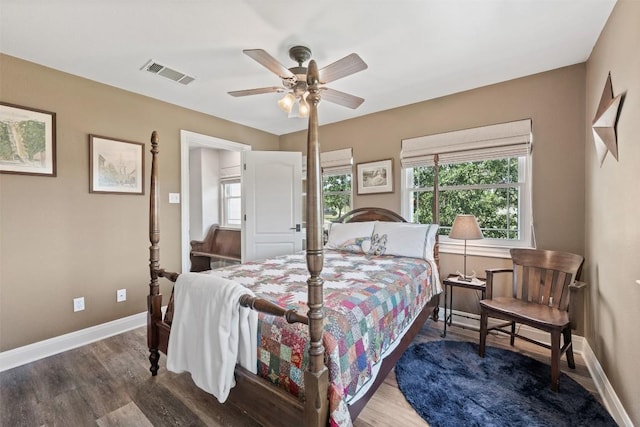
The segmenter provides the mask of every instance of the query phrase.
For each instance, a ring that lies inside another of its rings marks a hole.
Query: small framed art
[[[110,193],[144,195],[144,144],[140,143],[89,134],[90,156],[90,193]]]
[[[367,194],[393,192],[393,158],[384,160],[366,163],[361,163],[357,164],[357,190],[358,194]]]
[[[56,113],[14,105],[0,102],[0,173],[7,173],[31,175],[39,175],[51,177],[56,177]]]

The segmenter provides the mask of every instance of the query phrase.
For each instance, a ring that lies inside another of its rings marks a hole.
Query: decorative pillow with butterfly
[[[434,259],[434,249],[437,231],[439,226],[436,224],[424,224],[389,222],[376,222],[371,239],[371,246],[367,252],[371,254],[380,255],[390,255],[410,257],[430,260]]]
[[[329,232],[328,240],[325,246],[326,248],[356,253],[363,253],[371,255],[391,255],[433,260],[434,256],[433,252],[438,228],[438,224],[422,224],[374,221],[366,222],[342,223],[332,223]]]
[[[386,246],[387,236],[386,234],[380,235],[374,232],[371,237],[370,242],[366,242],[362,247],[364,252],[371,255],[384,255],[386,251]]]

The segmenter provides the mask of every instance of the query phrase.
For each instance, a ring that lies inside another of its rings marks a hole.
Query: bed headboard
[[[355,209],[338,218],[335,222],[341,223],[345,223],[369,221],[404,222],[408,222],[403,217],[392,211],[384,208],[370,207],[364,207]],[[437,268],[439,268],[439,236],[435,235],[436,243],[434,247],[434,258]],[[437,211],[434,207],[434,217],[437,217]]]
[[[338,218],[335,222],[346,223],[354,222],[373,221],[400,222],[408,222],[402,217],[394,212],[384,208],[369,207],[355,209]]]

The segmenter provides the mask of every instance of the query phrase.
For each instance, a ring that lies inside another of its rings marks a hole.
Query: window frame
[[[351,187],[349,196],[350,204],[349,202],[350,209],[353,209],[354,199],[353,186],[354,188],[353,161],[353,149],[350,147],[340,149],[322,152],[320,154],[321,179],[322,197],[322,223],[327,227],[324,214],[324,180],[325,176],[340,175],[351,175]],[[306,209],[306,176],[303,176],[303,210]],[[307,158],[305,154],[303,157],[303,175],[306,175],[306,168]]]
[[[323,189],[322,194],[322,205],[323,223],[327,224],[332,221],[325,220],[324,206],[325,198],[326,194],[333,194],[337,195],[346,194],[346,191],[342,191],[330,192],[328,193],[324,191],[324,182],[325,178],[330,176],[345,175],[350,175],[350,188],[348,192],[349,200],[349,209],[341,213],[343,215],[353,209],[353,201],[354,203],[353,194],[353,183],[354,179],[353,174],[353,168],[351,165],[348,167],[337,169],[330,169],[322,172],[322,185]]]
[[[518,183],[508,184],[489,184],[462,186],[455,186],[459,190],[472,189],[510,187],[519,188],[518,207],[518,220],[520,224],[520,239],[513,240],[489,238],[467,241],[467,254],[491,257],[510,258],[509,249],[516,247],[535,247],[535,237],[532,221],[532,156],[531,119],[434,135],[403,140],[401,179],[401,212],[403,217],[412,220],[411,195],[417,190],[423,192],[435,190],[432,186],[418,189],[412,188],[411,171],[414,167],[434,165],[441,152],[449,159],[441,164],[462,164],[474,161],[504,158],[518,158]],[[451,239],[444,235],[439,235],[441,252],[459,254],[464,254],[464,241]],[[492,150],[509,152],[512,147],[525,147],[510,154],[493,154]],[[443,187],[438,184],[438,190],[443,192]]]
[[[450,191],[474,189],[501,188],[517,188],[519,192],[518,202],[519,201],[518,211],[523,213],[518,216],[521,238],[517,240],[486,238],[479,241],[471,240],[467,241],[467,253],[474,255],[509,258],[509,249],[516,247],[532,247],[533,237],[531,231],[531,214],[530,191],[531,183],[527,173],[529,160],[524,156],[518,158],[519,178],[518,183],[506,184],[458,185],[454,189],[439,186],[439,191]],[[434,192],[434,187],[410,188],[409,184],[411,180],[411,167],[402,168],[401,180],[402,216],[406,218],[412,218],[411,192]],[[441,252],[463,254],[464,250],[464,241],[452,239],[445,235],[439,235],[440,248]]]
[[[229,184],[236,184],[241,185],[241,177],[235,177],[233,178],[225,178],[220,181],[220,204],[221,210],[220,214],[221,222],[221,227],[227,228],[238,229],[242,228],[242,212],[240,212],[241,215],[239,224],[228,224],[228,208],[229,207],[228,202],[231,199],[238,199],[242,202],[242,194],[236,197],[227,197],[226,187],[225,186]]]

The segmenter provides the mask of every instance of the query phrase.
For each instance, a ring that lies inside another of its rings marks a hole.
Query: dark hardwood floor
[[[5,426],[143,426],[256,426],[243,413],[228,405],[220,405],[215,398],[197,388],[188,374],[174,374],[165,369],[165,356],[161,356],[161,368],[157,377],[150,377],[145,327],[135,330],[0,373],[0,425]],[[408,404],[398,388],[392,371],[355,422],[355,427],[384,426],[427,426]],[[576,354],[576,371],[568,370],[564,360],[561,369],[597,396],[597,391],[581,356]],[[440,340],[442,322],[427,321],[416,340],[421,341]],[[549,363],[547,350],[522,341],[517,341],[515,350]],[[477,331],[464,330],[455,326],[448,330],[447,339],[478,341]],[[499,347],[509,347],[507,338],[490,336],[488,344]]]

